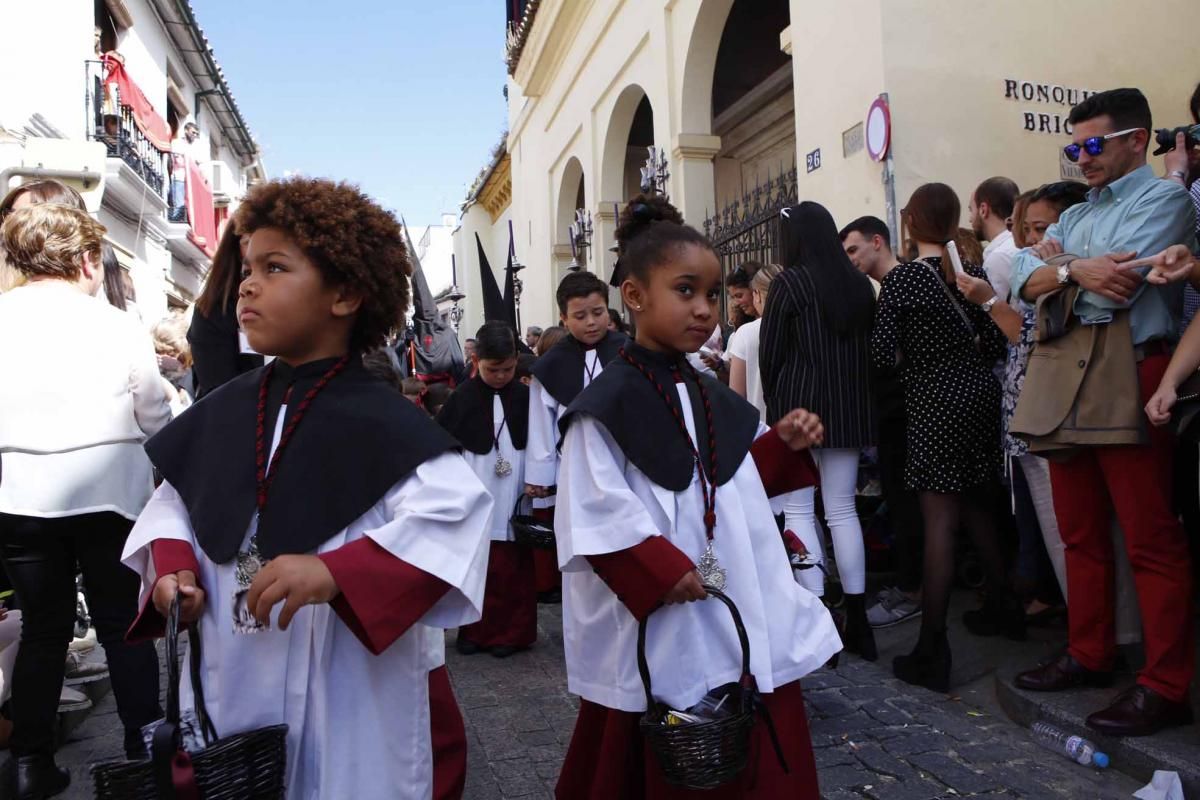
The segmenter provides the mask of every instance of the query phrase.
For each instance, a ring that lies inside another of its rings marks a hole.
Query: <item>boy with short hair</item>
[[[526,450],[525,480],[528,492],[534,499],[535,516],[552,517],[553,493],[559,468],[558,423],[569,404],[594,380],[628,340],[625,335],[608,330],[608,286],[593,273],[580,271],[567,274],[560,283],[556,293],[561,323],[569,333],[535,362],[531,369],[528,443]],[[543,601],[552,601],[560,586],[558,567],[552,551],[536,551],[535,556],[538,593]]]
[[[250,236],[238,301],[238,319],[252,347],[276,361],[225,384],[146,444],[164,480],[127,540],[123,561],[142,576],[142,611],[129,636],[161,634],[165,612],[178,592],[184,622],[196,622],[204,643],[201,669],[208,709],[222,735],[287,723],[289,797],[428,798],[434,790],[427,675],[442,655],[442,629],[476,621],[481,614],[492,501],[449,435],[362,366],[361,354],[380,343],[404,318],[411,267],[397,220],[354,187],[322,180],[292,179],[261,184],[250,191],[234,219],[240,233]]]

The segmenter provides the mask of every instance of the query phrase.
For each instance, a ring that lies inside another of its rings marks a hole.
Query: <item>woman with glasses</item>
[[[899,679],[945,693],[949,688],[951,654],[946,632],[946,617],[955,568],[955,537],[961,523],[967,527],[986,574],[988,594],[984,609],[967,613],[978,631],[989,627],[1017,639],[1024,636],[1024,610],[1007,589],[994,518],[1002,461],[1000,451],[1000,387],[991,368],[1007,351],[1005,336],[981,308],[967,302],[955,286],[955,271],[947,246],[957,234],[961,205],[951,187],[934,182],[917,188],[902,215],[905,237],[915,249],[917,258],[890,270],[882,285],[871,343],[872,358],[880,369],[898,368],[905,393],[908,452],[904,478],[908,488],[918,493],[925,524],[921,633],[912,653],[895,658],[892,669]]]
[[[782,211],[781,228],[784,270],[771,284],[760,329],[760,376],[770,425],[794,408],[807,408],[820,417],[826,427],[823,447],[812,451],[821,475],[821,495],[825,519],[830,530],[846,605],[842,636],[846,649],[872,661],[877,655],[873,634],[865,614],[865,548],[855,500],[860,450],[875,443],[876,431],[870,392],[870,338],[875,302],[870,280],[856,269],[845,253],[833,216],[821,205],[807,201]],[[784,506],[799,526],[793,532],[818,559],[824,549],[815,511],[815,489],[799,492],[798,505]]]
[[[11,749],[16,761],[16,787],[0,788],[0,796],[47,798],[67,788],[70,774],[54,765],[54,729],[67,652],[76,617],[76,566],[82,572],[98,637],[105,650],[129,757],[145,757],[139,728],[161,716],[158,700],[158,659],[152,644],[127,645],[123,637],[137,614],[138,577],[119,562],[131,526],[154,490],[151,466],[141,444],[171,419],[150,340],[134,318],[97,298],[102,282],[101,243],[105,228],[82,211],[58,203],[20,207],[5,218],[0,234],[8,264],[21,273],[24,284],[0,296],[0,449],[4,477],[0,484],[0,557],[22,603],[22,633],[13,674]]]

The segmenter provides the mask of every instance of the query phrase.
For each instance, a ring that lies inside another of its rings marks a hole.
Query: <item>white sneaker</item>
[[[69,650],[67,656],[65,674],[66,685],[71,686],[100,679],[108,674],[108,667],[103,657],[94,655],[89,652],[73,651]]]
[[[867,609],[866,615],[869,625],[873,628],[886,628],[921,616],[920,606],[907,595],[896,587],[889,587],[878,593],[878,603]]]
[[[98,642],[95,627],[88,629],[85,636],[73,639],[69,646],[69,650],[73,652],[88,652],[95,648]]]

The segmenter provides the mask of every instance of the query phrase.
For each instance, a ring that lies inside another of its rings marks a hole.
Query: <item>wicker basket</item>
[[[746,765],[749,756],[751,732],[755,723],[758,701],[749,668],[749,643],[740,614],[732,601],[720,591],[706,586],[708,596],[724,603],[732,615],[742,650],[742,669],[741,680],[729,699],[734,712],[728,716],[707,722],[669,726],[663,723],[669,707],[653,699],[648,663],[645,654],[646,619],[639,624],[637,648],[638,665],[646,693],[648,709],[639,722],[640,731],[654,752],[665,779],[669,783],[691,789],[703,790],[717,787],[734,779]]]
[[[199,752],[185,753],[180,746],[179,726],[180,722],[179,607],[177,597],[168,614],[166,647],[168,679],[166,716],[155,733],[151,759],[137,762],[113,762],[94,766],[91,771],[97,800],[172,800],[177,796],[174,782],[191,770],[191,780],[203,800],[281,800],[285,797],[287,725],[275,725],[219,739],[205,707],[200,673],[201,651],[199,632],[194,626],[189,629],[188,644],[195,713],[206,747]],[[179,794],[193,796],[185,790]]]
[[[552,550],[556,549],[556,539],[552,524],[540,520],[529,514],[518,514],[522,502],[525,498],[524,494],[519,494],[514,507],[510,521],[516,543],[532,548]]]

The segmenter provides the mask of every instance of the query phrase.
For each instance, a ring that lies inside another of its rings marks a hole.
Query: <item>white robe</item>
[[[494,503],[493,512],[489,527],[491,541],[514,541],[509,522],[515,508],[517,499],[524,492],[525,451],[515,449],[510,434],[509,425],[501,426],[506,416],[499,395],[493,395],[493,438],[499,435],[498,450],[500,455],[512,465],[512,472],[506,477],[496,476],[497,447],[482,455],[466,450],[462,451],[464,457],[476,475],[492,496]]]
[[[525,481],[529,484],[548,487],[556,485],[560,462],[558,443],[560,438],[558,424],[566,409],[546,389],[535,376],[530,383],[529,429],[526,451]],[[583,368],[582,387],[586,388],[603,370],[597,350],[585,350],[585,364]],[[553,507],[556,498],[534,499],[534,508]]]
[[[287,722],[289,800],[319,800],[344,797],[365,800],[426,799],[432,795],[432,761],[427,673],[442,661],[443,630],[479,620],[482,611],[488,552],[487,524],[493,507],[490,496],[459,453],[445,453],[424,463],[388,491],[369,511],[320,546],[322,554],[366,535],[395,556],[445,581],[452,587],[431,610],[380,655],[373,656],[328,604],[303,607],[286,630],[271,629],[249,634],[233,633],[233,597],[238,588],[234,562],[218,565],[207,558],[195,540],[185,506],[175,489],[166,482],[157,490],[128,538],[122,561],[142,576],[142,604],[157,580],[149,546],[155,539],[175,539],[190,543],[200,564],[199,580],[206,592],[206,607],[200,623],[203,646],[202,671],[207,708],[220,736]],[[185,669],[181,703],[185,710],[193,704],[190,682]]]
[[[687,491],[673,492],[655,484],[625,456],[605,427],[596,418],[581,415],[569,428],[563,447],[555,521],[559,564],[563,572],[563,619],[569,690],[590,701],[619,711],[645,711],[646,699],[636,662],[637,621],[589,565],[586,556],[617,552],[635,546],[650,536],[663,535],[696,563],[706,547],[703,496],[696,472]],[[727,572],[726,593],[739,609],[750,641],[751,671],[761,692],[768,693],[817,669],[842,647],[831,617],[819,599],[795,582],[758,472],[749,453],[731,480],[717,489],[714,553]],[[714,600],[662,607],[649,617],[646,651],[655,697],[678,710],[691,707],[712,689],[740,678],[741,649],[727,608]],[[696,436],[691,402],[683,384],[676,384],[690,435]]]

